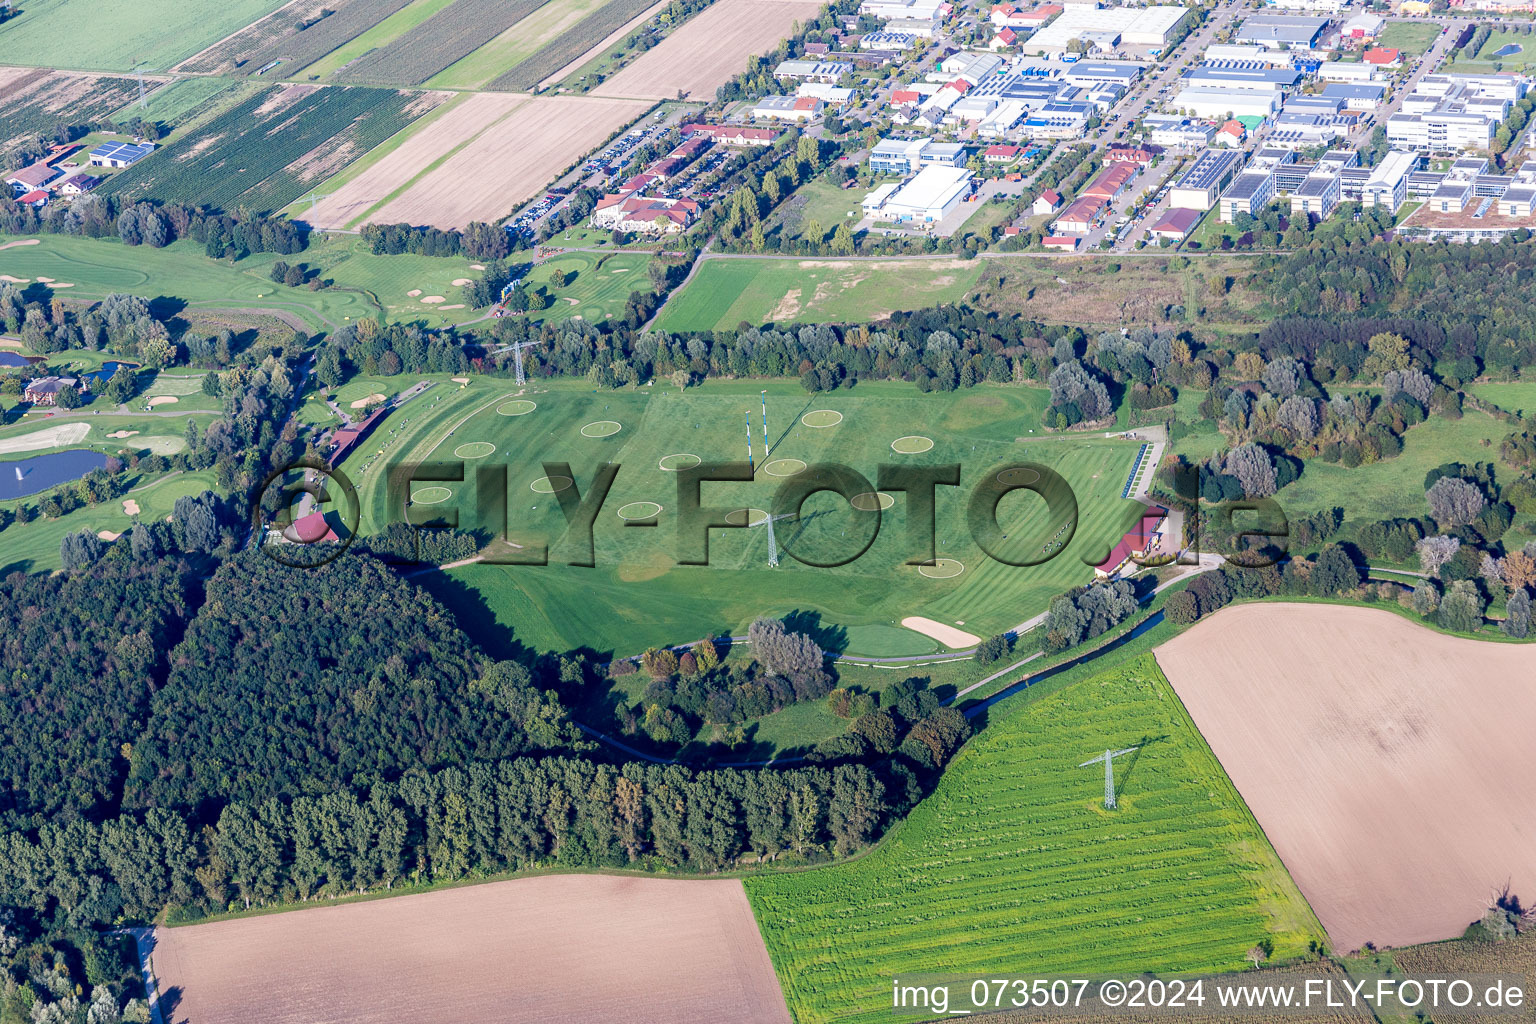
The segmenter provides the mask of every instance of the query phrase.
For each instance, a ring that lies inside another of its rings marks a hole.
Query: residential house
[[[678,234],[692,224],[699,211],[698,204],[690,200],[629,195],[609,195],[598,201],[591,218],[592,226],[600,229],[639,232],[654,234]]]
[[[1047,188],[1040,193],[1032,204],[1032,215],[1046,215],[1053,213],[1061,207],[1063,200],[1062,194],[1053,189]]]

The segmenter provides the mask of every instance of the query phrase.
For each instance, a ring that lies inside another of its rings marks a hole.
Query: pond
[[[25,357],[13,352],[0,351],[0,367],[24,367],[29,365],[29,360]]]
[[[1510,56],[1523,52],[1523,44],[1511,43],[1503,46],[1493,53],[1491,57],[1500,58]]]
[[[80,376],[87,382],[92,391],[98,390],[107,383],[121,365],[136,369],[138,364],[124,363],[113,361],[105,361],[99,370],[81,373]]]
[[[108,457],[101,453],[86,449],[74,449],[40,455],[16,461],[0,462],[0,499],[10,499],[34,495],[50,490],[58,485],[79,479],[92,470],[105,467]]]

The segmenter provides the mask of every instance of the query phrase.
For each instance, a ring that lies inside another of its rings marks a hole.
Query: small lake
[[[24,367],[29,365],[29,360],[25,357],[10,351],[0,351],[0,367]]]
[[[105,361],[99,370],[81,373],[80,376],[89,383],[89,387],[93,391],[99,390],[115,373],[119,367],[125,365],[136,369],[138,364],[124,363],[113,361]]]
[[[1511,43],[1503,46],[1491,55],[1495,58],[1506,57],[1523,52],[1523,44]]]
[[[0,462],[0,500],[34,495],[53,489],[59,485],[79,479],[92,470],[105,467],[108,456],[98,452],[84,449],[74,449],[50,453],[15,461]]]

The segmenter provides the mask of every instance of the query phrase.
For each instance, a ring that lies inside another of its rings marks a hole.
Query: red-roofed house
[[[293,543],[310,544],[324,541],[337,542],[339,538],[327,520],[324,511],[315,511],[293,521],[283,532],[283,537]]]
[[[982,153],[985,162],[996,164],[1007,164],[1016,161],[1023,151],[1021,147],[1012,145],[999,145],[988,146]]]
[[[951,89],[962,95],[969,91],[972,86],[971,82],[963,78],[956,78],[944,86],[943,89]]]
[[[770,146],[782,132],[774,129],[745,127],[733,125],[712,125],[696,123],[682,125],[682,133],[685,137],[696,134],[712,137],[717,141],[730,146]]]
[[[1042,241],[1042,245],[1047,248],[1068,251],[1075,251],[1079,241],[1078,237],[1054,235],[1045,237]]]
[[[1123,162],[1111,165],[1099,173],[1082,192],[1082,196],[1095,196],[1111,201],[1120,196],[1140,172],[1137,164]]]
[[[1117,143],[1109,146],[1106,150],[1104,160],[1109,163],[1127,162],[1145,166],[1150,165],[1155,158],[1162,152],[1161,147],[1150,145],[1135,146]]]
[[[606,196],[598,202],[591,219],[591,224],[599,229],[674,234],[679,233],[692,224],[698,213],[699,205],[689,200],[616,194]]]
[[[903,89],[893,90],[891,97],[891,104],[897,106],[902,106],[911,103],[920,103],[922,99],[922,94],[915,90]]]
[[[28,192],[18,197],[16,200],[19,204],[32,206],[36,208],[44,207],[47,203],[50,195],[47,191],[38,189]]]
[[[1166,240],[1176,242],[1183,241],[1200,221],[1202,211],[1184,208],[1173,208],[1165,212],[1150,228],[1149,232],[1160,241]]]
[[[647,187],[662,180],[661,175],[650,173],[641,173],[630,178],[620,184],[616,190],[618,195],[629,195],[643,190]]]
[[[1074,201],[1055,221],[1053,227],[1057,233],[1082,235],[1087,234],[1095,227],[1103,213],[1109,206],[1107,200],[1097,196],[1083,196]]]
[[[1362,57],[1365,63],[1384,68],[1396,68],[1401,66],[1401,53],[1399,49],[1391,48],[1373,48],[1365,51]]]
[[[45,163],[38,163],[17,171],[5,179],[16,192],[27,192],[41,188],[59,176],[61,172]]]
[[[1235,147],[1241,146],[1246,136],[1246,129],[1240,121],[1234,120],[1228,120],[1218,129],[1211,144],[1220,146]]]
[[[339,428],[331,434],[329,457],[332,465],[340,465],[358,444],[365,440],[373,430],[388,414],[391,407],[385,404],[378,407],[359,423]]]
[[[990,43],[990,47],[995,50],[1015,45],[1018,41],[1019,37],[1017,33],[1011,28],[1003,28],[997,31]]]
[[[1052,18],[1062,13],[1065,7],[1052,3],[1037,6],[1027,11],[1021,11],[1015,16],[1017,21],[1021,23],[1026,27],[1035,28],[1045,24]]]
[[[1035,200],[1032,206],[1032,213],[1036,215],[1042,215],[1055,212],[1062,205],[1063,197],[1057,190],[1047,188],[1043,190]]]
[[[1141,568],[1133,563],[1127,564],[1131,558],[1145,558],[1150,551],[1156,547],[1161,535],[1161,530],[1168,510],[1161,506],[1149,506],[1132,528],[1120,540],[1103,563],[1095,567],[1096,576],[1100,578],[1111,578],[1124,567],[1134,572]]]

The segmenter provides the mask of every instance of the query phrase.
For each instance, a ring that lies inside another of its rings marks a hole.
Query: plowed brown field
[[[1490,889],[1508,882],[1517,895],[1536,894],[1536,752],[1536,685],[1532,685],[1533,647],[1445,637],[1383,610],[1330,605],[1262,603],[1225,609],[1156,650],[1160,665],[1330,935],[1337,951],[1354,951],[1368,942],[1396,946],[1452,937],[1481,915]]]

